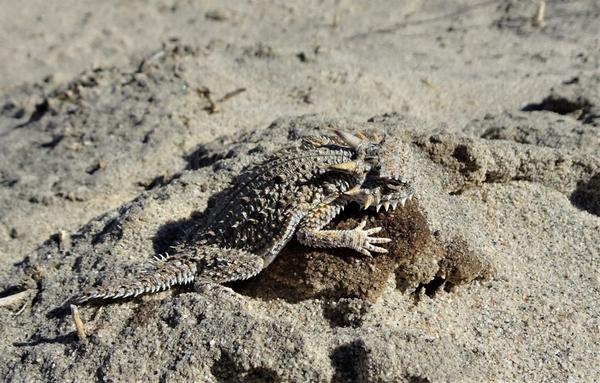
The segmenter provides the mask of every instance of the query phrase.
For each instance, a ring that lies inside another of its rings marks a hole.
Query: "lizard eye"
[[[385,183],[387,188],[388,188],[395,191],[401,191],[405,189],[407,185],[407,182],[401,177],[398,179],[386,179]]]

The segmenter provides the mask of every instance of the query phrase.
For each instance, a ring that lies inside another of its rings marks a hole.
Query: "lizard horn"
[[[340,130],[335,130],[335,132],[338,136],[340,138],[346,143],[352,147],[356,148],[365,141],[360,138],[356,136],[355,136],[348,132]]]
[[[329,168],[335,170],[337,170],[345,172],[350,172],[350,173],[354,172],[358,169],[358,165],[356,161],[349,161],[351,162],[347,162],[336,164],[330,165]]]
[[[357,137],[362,140],[366,140],[368,139],[363,132],[358,132],[354,135]]]
[[[361,192],[361,188],[360,185],[357,185],[352,188],[342,193],[348,196],[354,196],[360,193]]]

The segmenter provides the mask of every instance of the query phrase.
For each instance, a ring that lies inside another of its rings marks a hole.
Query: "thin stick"
[[[246,88],[239,88],[233,91],[227,93],[222,97],[216,101],[212,98],[210,89],[206,87],[201,88],[197,89],[197,93],[205,98],[209,104],[209,105],[203,109],[210,114],[218,113],[221,111],[220,104],[221,103],[246,91]]]
[[[536,13],[532,21],[533,26],[537,27],[541,27],[544,26],[545,22],[544,20],[545,16],[545,0],[541,0],[538,2],[538,6],[536,12]]]
[[[0,298],[0,307],[11,306],[16,304],[20,302],[24,299],[27,298],[32,290],[26,290],[4,297]]]
[[[139,73],[146,72],[148,68],[151,64],[159,59],[165,55],[167,53],[163,50],[162,50],[155,53],[148,58],[143,59],[138,67],[137,72]]]
[[[246,91],[246,88],[239,88],[235,90],[230,92],[229,92],[226,94],[220,99],[217,102],[221,103]]]
[[[80,340],[84,340],[87,336],[85,328],[78,311],[77,306],[73,305],[70,305],[71,311],[71,315],[75,325],[78,336]]]
[[[62,252],[66,252],[71,246],[71,239],[70,235],[67,231],[63,230],[59,230],[57,234],[59,249]]]

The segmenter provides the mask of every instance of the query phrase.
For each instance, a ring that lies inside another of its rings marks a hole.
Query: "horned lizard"
[[[362,209],[391,209],[403,204],[414,195],[414,187],[402,176],[407,162],[408,148],[406,144],[374,135],[354,134],[343,131],[335,131],[335,135],[309,136],[270,156],[263,162],[246,168],[226,191],[225,197],[208,211],[205,222],[195,235],[196,245],[191,248],[181,249],[173,255],[159,255],[151,262],[149,270],[133,280],[92,289],[69,299],[69,304],[82,304],[92,300],[126,298],[167,289],[175,285],[196,284],[200,286],[247,279],[258,274],[270,264],[294,234],[300,243],[311,247],[352,249],[366,256],[388,252],[379,245],[387,243],[392,239],[374,236],[381,231],[381,227],[367,228],[365,220],[352,230],[328,230],[323,228],[351,202],[358,203]]]

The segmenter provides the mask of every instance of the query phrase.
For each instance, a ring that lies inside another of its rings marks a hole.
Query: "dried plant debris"
[[[12,293],[8,293],[7,295],[0,297],[0,307],[4,307],[13,308],[17,306],[23,308],[27,304],[27,300],[31,298],[34,292],[33,290],[25,290]]]

